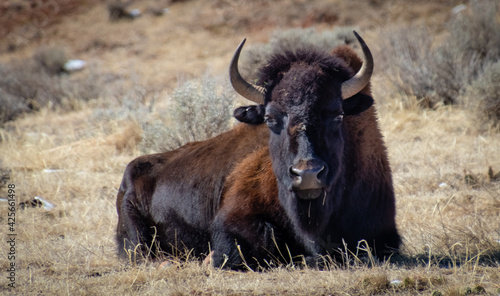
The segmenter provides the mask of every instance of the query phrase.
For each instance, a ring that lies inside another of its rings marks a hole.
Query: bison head
[[[252,109],[265,111],[239,114],[239,120],[255,123],[264,120],[270,130],[269,150],[274,172],[278,182],[280,201],[294,222],[309,233],[322,231],[340,198],[344,189],[344,170],[343,159],[346,133],[343,124],[344,116],[357,115],[372,106],[373,100],[370,96],[360,93],[368,84],[373,70],[373,60],[369,49],[359,35],[354,32],[360,43],[364,54],[364,62],[358,73],[354,73],[344,60],[330,54],[310,49],[294,52],[286,52],[273,56],[267,64],[260,72],[259,83],[265,87],[256,86],[244,80],[238,72],[238,59],[245,40],[237,48],[230,66],[230,79],[235,90],[244,97],[262,106]]]

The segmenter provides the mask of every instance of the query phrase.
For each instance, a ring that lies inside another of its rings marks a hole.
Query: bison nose
[[[328,170],[326,164],[321,161],[317,160],[309,160],[305,161],[300,161],[295,165],[289,167],[289,174],[292,179],[292,190],[300,190],[319,189],[325,186],[324,182],[322,181]]]

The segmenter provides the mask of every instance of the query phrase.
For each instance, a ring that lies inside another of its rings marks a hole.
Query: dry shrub
[[[492,64],[485,65],[484,69],[477,79],[469,86],[463,98],[465,106],[472,108],[474,110],[478,110],[479,114],[477,116],[480,120],[480,124],[494,125],[494,126],[498,127],[500,122],[500,60]]]
[[[416,96],[422,106],[431,108],[445,104],[460,104],[467,88],[481,75],[484,68],[500,58],[500,25],[496,17],[499,5],[496,1],[489,0],[487,1],[470,1],[468,10],[453,15],[446,27],[445,38],[442,43],[436,44],[433,33],[423,27],[413,27],[400,29],[388,33],[387,44],[381,49],[382,63],[388,77],[392,81],[399,91],[407,95]]]
[[[15,119],[19,114],[31,111],[30,107],[26,104],[25,100],[20,100],[17,96],[12,95],[5,91],[0,87],[0,124]],[[0,72],[2,72],[1,68]]]
[[[444,98],[445,102],[463,104],[464,97],[458,97],[463,94],[469,86],[473,86],[478,78],[484,75],[485,68],[495,71],[489,66],[500,59],[500,24],[497,19],[497,15],[500,6],[497,1],[491,0],[483,1],[473,0],[469,2],[469,9],[451,19],[447,27],[449,35],[444,45],[438,48],[437,52],[439,57],[437,65],[438,69],[448,69],[448,72],[438,75],[437,85],[439,94],[440,86],[444,88],[440,94]],[[483,83],[481,86],[482,89],[490,88]],[[484,98],[476,98],[481,102]],[[451,90],[447,93],[446,86]]]
[[[395,85],[399,92],[415,96],[427,107],[440,99],[436,92],[436,86],[434,85],[435,59],[432,48],[432,37],[428,29],[421,27],[410,27],[387,32],[387,39],[382,39],[387,43],[381,46],[379,65],[380,64],[378,68],[385,72],[390,81]],[[412,103],[404,101],[405,106],[408,107]]]
[[[33,58],[39,65],[44,70],[51,76],[63,73],[65,64],[68,60],[65,53],[61,49],[53,47],[48,47],[46,48],[40,48],[34,53]]]
[[[336,29],[319,32],[312,28],[303,29],[299,28],[284,30],[278,30],[273,33],[268,43],[264,44],[254,44],[245,49],[242,54],[240,70],[243,76],[248,77],[249,81],[257,79],[257,72],[267,61],[274,53],[286,51],[290,51],[294,52],[300,49],[309,48],[317,48],[325,51],[329,51],[338,46],[344,44],[348,44],[357,45],[355,37],[353,34],[353,28],[349,27],[336,27]]]
[[[91,67],[83,73],[75,75],[64,73],[62,67],[66,61],[64,52],[56,48],[42,48],[35,53],[31,59],[15,60],[5,64],[0,64],[0,125],[14,119],[23,113],[37,111],[46,106],[65,112],[77,109],[80,102],[105,97],[112,101],[123,101],[132,96],[134,100],[142,101],[148,92],[143,86],[137,83],[136,79],[131,79],[122,75],[107,73],[95,67]]]
[[[41,106],[44,106],[51,102],[59,105],[64,94],[62,82],[59,78],[50,75],[32,59],[27,60],[17,60],[5,65],[0,66],[0,88],[5,95],[0,98],[1,104],[0,114],[1,118],[0,123],[13,119],[23,111],[36,110]]]
[[[199,80],[189,80],[180,85],[173,93],[171,97],[172,102],[168,109],[163,111],[158,112],[159,117],[152,122],[145,122],[143,118],[141,121],[144,132],[143,142],[141,144],[141,152],[145,153],[149,153],[175,149],[189,142],[204,140],[213,137],[230,128],[232,115],[232,109],[235,98],[234,92],[228,90],[230,89],[226,82],[224,87],[219,87],[220,83],[219,79],[206,76]]]
[[[497,18],[498,10],[500,6],[499,2],[494,0],[472,0],[468,3],[470,8],[452,18],[450,22],[447,26],[450,36],[448,39],[447,46],[442,49],[452,56],[464,59],[471,62],[476,61],[477,63],[475,71],[480,71],[482,66],[497,60],[500,58],[500,24]]]

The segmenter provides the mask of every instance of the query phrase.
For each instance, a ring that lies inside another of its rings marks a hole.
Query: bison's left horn
[[[240,44],[236,50],[231,61],[229,72],[230,81],[234,89],[241,95],[247,99],[252,101],[258,104],[264,104],[265,94],[265,89],[262,87],[253,85],[245,80],[240,74],[238,68],[238,62],[240,53],[246,40],[245,38]]]
[[[343,100],[353,96],[362,90],[369,82],[373,72],[374,64],[372,55],[368,47],[362,38],[358,35],[356,31],[353,32],[360,44],[363,51],[363,63],[361,69],[353,77],[346,81],[342,83],[341,91]]]

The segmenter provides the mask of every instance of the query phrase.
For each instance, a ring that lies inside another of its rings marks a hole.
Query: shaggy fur
[[[117,201],[118,221],[116,238],[118,246],[118,252],[123,255],[140,244],[139,250],[142,256],[157,256],[161,251],[175,255],[181,251],[194,249],[194,255],[208,254],[211,222],[218,208],[225,179],[235,164],[245,158],[249,153],[267,144],[268,134],[267,128],[261,125],[255,126],[240,124],[231,130],[207,141],[190,143],[172,151],[138,157],[127,166],[118,194]]]
[[[341,99],[340,91],[341,83],[351,77],[361,67],[361,61],[349,47],[339,47],[330,54],[310,50],[276,55],[261,72],[260,84],[268,88],[264,105],[241,107],[235,110],[234,117],[245,123],[210,140],[192,143],[170,152],[138,157],[127,166],[117,198],[118,221],[117,240],[119,251],[132,250],[138,245],[142,254],[156,256],[161,252],[176,253],[177,249],[193,249],[196,255],[209,253],[209,243],[214,251],[213,262],[215,266],[241,269],[244,263],[252,267],[273,265],[276,261],[287,262],[305,259],[310,264],[316,264],[317,255],[330,254],[334,256],[347,248],[355,252],[360,240],[366,240],[372,250],[381,258],[398,249],[400,240],[395,223],[395,204],[391,173],[384,144],[378,126],[369,85],[360,93],[346,100]],[[290,168],[302,162],[306,165],[321,165],[325,168],[318,177],[324,186],[321,197],[310,199],[311,194],[293,190]]]

